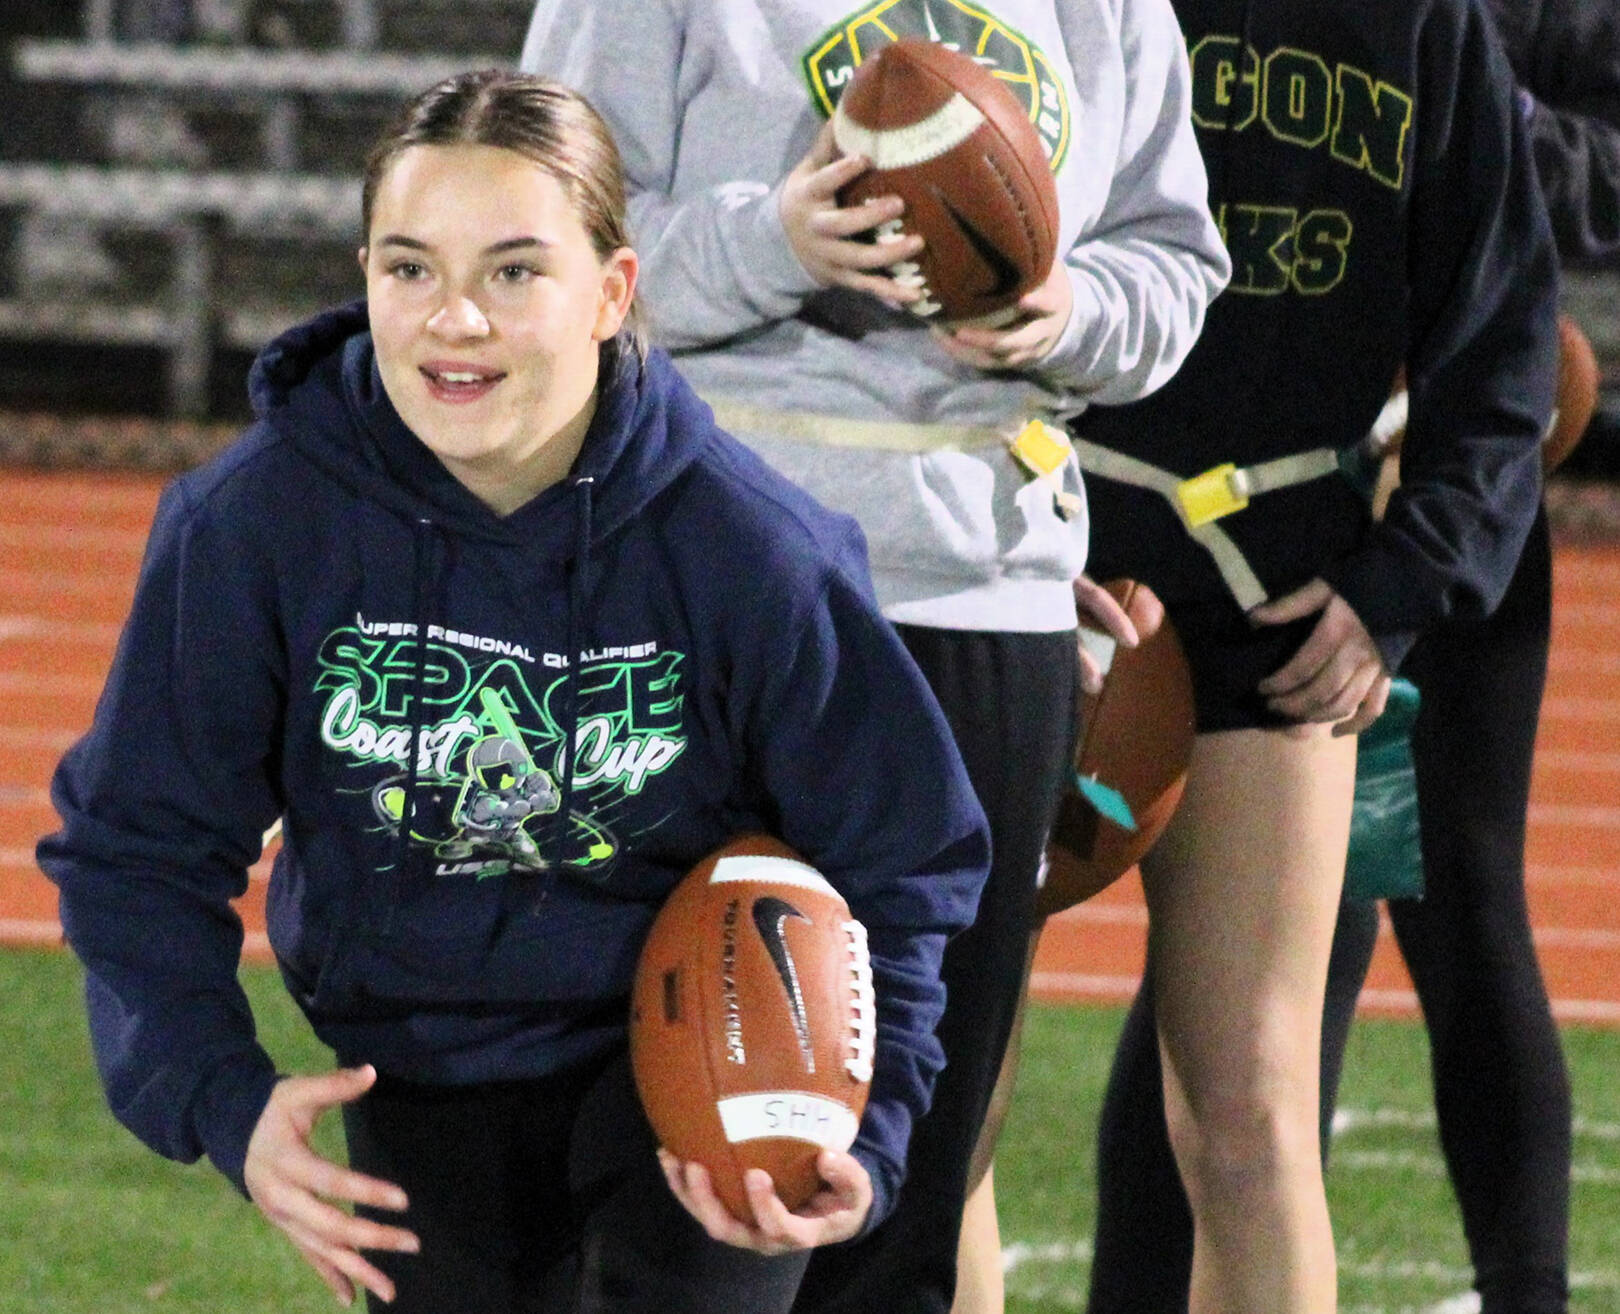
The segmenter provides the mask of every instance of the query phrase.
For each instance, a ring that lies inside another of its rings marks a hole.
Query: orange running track
[[[131,596],[144,541],[162,482],[160,477],[0,470],[0,942],[59,944],[54,890],[34,866],[33,845],[56,822],[46,791],[56,759],[89,723]],[[1529,821],[1528,886],[1538,952],[1559,1019],[1620,1026],[1620,543],[1562,544],[1556,549],[1551,667],[1542,716]],[[1146,919],[1139,886],[1132,875],[1095,899],[1050,922],[1036,959],[1035,991],[1049,1000],[1123,1001],[1132,993],[1141,968]],[[1405,1015],[1416,1012],[1410,984],[1386,927],[1362,1001],[1363,1009]],[[261,909],[266,867],[261,864],[242,907],[251,956],[267,958]]]

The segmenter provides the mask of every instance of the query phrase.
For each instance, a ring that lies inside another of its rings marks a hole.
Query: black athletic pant
[[[1493,616],[1482,624],[1446,626],[1420,641],[1405,668],[1424,698],[1413,736],[1427,895],[1424,899],[1391,901],[1392,924],[1421,1002],[1430,1038],[1436,1107],[1443,1150],[1460,1207],[1484,1314],[1561,1314],[1565,1310],[1572,1104],[1566,1068],[1533,948],[1524,893],[1524,833],[1534,741],[1546,668],[1551,602],[1551,555],[1544,512],[1534,527],[1507,595]],[[1168,1146],[1150,989],[1144,987],[1126,1020],[1105,1099],[1099,1138],[1099,1211],[1089,1314],[1185,1310],[1191,1260],[1191,1217]],[[1345,901],[1330,966],[1323,1039],[1324,1127],[1328,1123],[1350,1020],[1376,937],[1376,909]]]
[[[422,1243],[419,1256],[367,1252],[395,1282],[399,1293],[391,1306],[367,1296],[373,1314],[778,1314],[789,1310],[808,1255],[766,1258],[710,1239],[670,1193],[654,1156],[655,1140],[634,1091],[627,1058],[623,1056],[559,1078],[461,1088],[413,1084],[383,1077],[362,1100],[343,1109],[350,1161],[357,1169],[401,1185],[411,1202],[404,1216],[369,1210],[370,1216],[415,1230]]]
[[[892,1218],[864,1239],[815,1251],[795,1312],[820,1314],[948,1314],[954,1296],[956,1255],[972,1151],[988,1107],[1020,998],[1039,865],[1072,756],[1078,688],[1074,633],[982,633],[899,626],[898,631],[935,692],[953,732],[992,832],[992,867],[975,923],[947,946],[944,969],[949,999],[939,1031],[947,1062],[935,1088],[932,1109],[913,1134],[904,1186]]]

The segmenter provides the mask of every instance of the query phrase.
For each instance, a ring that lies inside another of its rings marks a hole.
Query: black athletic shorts
[[[1125,577],[1148,584],[1163,603],[1185,651],[1193,683],[1198,731],[1285,726],[1290,720],[1271,711],[1255,686],[1293,657],[1315,626],[1316,616],[1278,626],[1255,626],[1236,602],[1208,552],[1190,536],[1167,501],[1159,494],[1088,474],[1085,486],[1092,524],[1087,574],[1099,582]],[[1268,493],[1222,521],[1273,598],[1303,585],[1360,538],[1368,521],[1364,503],[1348,482],[1329,476],[1300,486]]]

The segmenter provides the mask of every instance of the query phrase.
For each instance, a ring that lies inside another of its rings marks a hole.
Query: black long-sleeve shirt
[[[1345,448],[1367,432],[1404,366],[1412,400],[1399,487],[1381,523],[1333,476],[1264,495],[1221,522],[1273,597],[1320,575],[1353,607],[1393,670],[1419,631],[1450,616],[1486,613],[1504,591],[1540,498],[1540,433],[1553,404],[1557,296],[1555,252],[1509,67],[1486,13],[1463,0],[1391,5],[1384,0],[1175,0],[1193,65],[1195,122],[1210,175],[1211,205],[1234,260],[1233,281],[1211,309],[1203,335],[1180,373],[1157,394],[1131,407],[1092,409],[1079,423],[1085,436],[1187,477],[1229,460],[1242,465],[1319,447]],[[1144,530],[1134,566],[1156,590],[1153,536]],[[1094,499],[1110,494],[1093,480]]]

